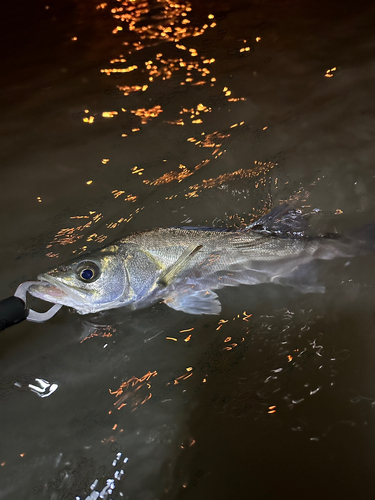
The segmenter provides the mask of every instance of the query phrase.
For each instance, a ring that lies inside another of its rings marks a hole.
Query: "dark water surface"
[[[77,254],[94,249],[132,232],[174,224],[242,226],[282,201],[292,202],[305,213],[315,213],[312,221],[318,232],[342,232],[375,220],[375,61],[374,2],[275,1],[189,2],[124,0],[107,2],[16,2],[3,12],[1,155],[1,297],[11,296],[18,284]],[[370,498],[373,484],[375,387],[372,367],[375,344],[375,256],[370,256],[317,263],[316,269],[327,293],[303,295],[292,289],[271,284],[221,290],[222,312],[219,317],[196,317],[174,311],[162,304],[132,313],[120,309],[96,316],[81,316],[64,309],[44,325],[25,322],[2,333],[0,340],[1,372],[0,499],[118,499],[210,499]],[[36,378],[58,386],[48,397],[38,397]]]

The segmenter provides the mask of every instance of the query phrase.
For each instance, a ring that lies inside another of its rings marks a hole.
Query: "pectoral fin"
[[[164,300],[165,304],[174,309],[180,311],[190,314],[194,314],[198,315],[202,314],[213,315],[219,314],[221,310],[221,304],[216,293],[215,293],[210,290],[195,290],[192,288],[188,288],[181,291],[174,291]]]
[[[194,256],[202,247],[202,245],[191,244],[188,248],[187,247],[184,251],[174,264],[162,273],[159,278],[158,283],[160,286],[165,287],[172,283],[178,274],[185,269],[191,260]]]

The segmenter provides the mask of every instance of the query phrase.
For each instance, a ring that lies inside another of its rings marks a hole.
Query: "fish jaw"
[[[67,287],[57,282],[52,278],[45,275],[37,276],[40,283],[32,285],[28,290],[31,295],[37,298],[44,300],[48,302],[59,304],[67,306],[73,306],[74,297],[72,297],[72,291]]]
[[[72,308],[78,313],[82,315],[93,313],[95,313],[109,309],[121,307],[124,305],[119,299],[110,303],[103,303],[101,306],[96,303],[91,303],[88,297],[83,293],[78,290],[66,285],[62,283],[56,278],[47,274],[37,276],[41,283],[30,286],[28,290],[31,295],[42,300]]]
[[[67,300],[68,296],[62,289],[43,280],[39,282],[41,283],[31,285],[28,290],[31,295],[39,299],[49,302],[58,304],[62,304],[62,301]]]
[[[31,295],[45,301],[73,308],[80,314],[86,314],[92,312],[90,307],[86,304],[82,304],[82,297],[80,293],[72,289],[59,282],[52,277],[47,275],[41,275],[37,277],[41,284],[32,285],[28,290]]]

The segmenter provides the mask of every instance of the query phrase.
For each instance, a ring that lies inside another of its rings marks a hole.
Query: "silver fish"
[[[375,224],[371,224],[346,237],[308,237],[306,233],[307,223],[297,210],[282,204],[243,230],[219,230],[211,228],[174,227],[165,229],[161,228],[130,235],[102,249],[93,252],[38,276],[39,285],[32,285],[29,290],[32,295],[47,301],[71,307],[81,314],[86,314],[126,306],[136,309],[161,301],[173,309],[192,314],[220,314],[221,305],[217,294],[213,291],[226,286],[266,283],[293,284],[305,292],[325,291],[323,287],[296,279],[302,268],[315,259],[332,259],[336,257],[349,257],[369,250],[375,239]]]

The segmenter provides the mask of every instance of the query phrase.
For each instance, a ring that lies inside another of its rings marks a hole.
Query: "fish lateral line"
[[[180,256],[175,263],[162,273],[161,274],[158,280],[158,285],[162,287],[166,287],[171,284],[176,277],[185,269],[195,255],[204,245],[200,245],[193,244],[186,248]]]

